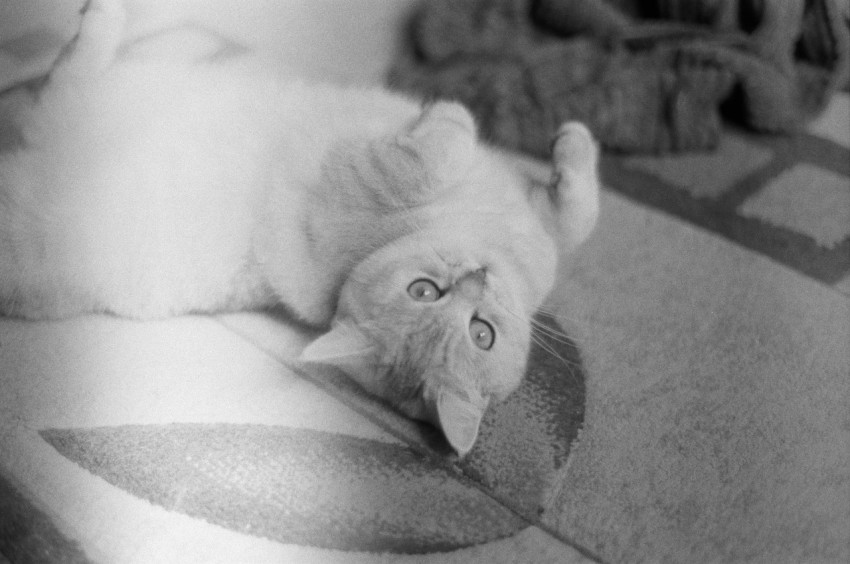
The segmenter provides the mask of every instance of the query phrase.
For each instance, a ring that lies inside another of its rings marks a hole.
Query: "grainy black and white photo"
[[[0,563],[572,563],[699,562],[840,563],[850,561],[850,0],[1,0],[0,5]]]

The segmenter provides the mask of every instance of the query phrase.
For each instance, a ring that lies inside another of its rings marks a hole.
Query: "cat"
[[[559,257],[565,257],[592,232],[598,213],[597,144],[583,124],[564,123],[553,142],[553,183],[545,188],[532,183],[498,152],[479,140],[474,119],[465,107],[452,101],[423,102],[384,89],[308,83],[246,55],[226,60],[189,63],[119,54],[124,17],[120,1],[90,0],[74,43],[63,53],[26,116],[21,117],[23,145],[0,156],[0,313],[32,319],[55,319],[86,313],[105,313],[143,320],[190,313],[212,313],[283,306],[305,323],[325,331],[302,352],[299,362],[333,365],[405,415],[434,424],[462,457],[472,448],[489,402],[503,399],[520,384],[530,344],[531,318],[554,284]]]

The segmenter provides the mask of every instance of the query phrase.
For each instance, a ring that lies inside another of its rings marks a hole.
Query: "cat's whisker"
[[[558,352],[552,342],[556,343],[562,346],[568,347],[577,353],[580,350],[577,344],[565,333],[552,328],[530,317],[529,321],[531,328],[530,336],[531,342],[543,351],[563,364],[572,379],[576,377],[573,371],[580,368],[580,364],[575,361],[568,360]],[[505,311],[516,318],[525,320],[526,318],[503,306]]]
[[[536,315],[531,318],[531,320],[534,324],[539,325],[547,330],[551,332],[558,333],[565,336],[567,335],[563,332],[550,326],[546,323],[535,318],[538,316]],[[555,321],[561,317],[559,315],[551,314],[538,310],[537,314],[542,314],[547,318]]]
[[[573,339],[563,332],[550,327],[540,322],[533,318],[526,318],[503,306],[504,310],[511,315],[521,320],[528,321],[531,327],[531,338],[543,348],[567,363],[564,359],[560,357],[548,343],[545,343],[544,339],[552,341],[575,350],[579,350],[578,346]]]
[[[570,368],[578,367],[580,363],[566,359],[549,343],[545,342],[545,340],[539,336],[537,336],[532,333],[532,339],[540,348],[553,357],[558,359],[566,366]]]
[[[554,317],[561,313],[559,310],[563,304],[554,304],[555,307],[550,308],[543,305],[539,306],[537,309],[538,312]]]
[[[541,306],[537,308],[538,313],[540,313],[546,316],[557,319],[563,319],[570,322],[574,322],[578,323],[579,319],[564,314],[564,310],[567,309],[567,304],[561,303],[553,303],[552,307]]]
[[[561,336],[556,334],[548,333],[544,330],[539,327],[533,327],[532,330],[542,337],[546,338],[548,340],[570,348],[575,350],[579,349],[578,345],[570,338],[566,336]]]
[[[534,320],[535,323],[542,326],[541,330],[551,333],[558,338],[562,337],[574,342],[578,340],[575,336],[561,330],[554,329],[548,326],[547,324]],[[586,322],[561,315],[556,316],[552,316],[552,319],[556,319],[560,322],[567,322],[570,326],[577,327],[585,326]]]
[[[534,319],[531,319],[531,323],[533,328],[546,336],[550,339],[559,343],[576,348],[577,347],[573,339],[563,331],[560,331],[549,326]]]
[[[560,335],[552,336],[554,335],[547,335],[547,338],[572,349],[577,352],[581,351],[584,347],[584,343],[581,336],[574,336],[564,333],[560,333]],[[538,327],[534,330],[538,330],[542,333],[544,332]]]
[[[580,369],[580,363],[572,361],[566,359],[562,356],[552,347],[544,342],[532,332],[531,338],[534,343],[544,351],[561,362],[564,366],[569,376],[574,382],[578,383],[578,378],[575,373],[575,370]]]

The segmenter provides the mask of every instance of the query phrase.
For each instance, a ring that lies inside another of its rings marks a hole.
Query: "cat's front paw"
[[[591,172],[596,170],[598,155],[598,147],[591,132],[583,123],[575,121],[563,123],[558,129],[553,146],[553,159],[558,170],[566,169],[567,172]]]
[[[572,249],[587,238],[595,226],[599,212],[598,171],[599,148],[590,130],[581,122],[565,122],[559,129],[552,148],[555,174],[553,184],[562,241],[566,250]]]

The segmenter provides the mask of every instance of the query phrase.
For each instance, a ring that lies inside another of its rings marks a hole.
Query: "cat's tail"
[[[115,58],[123,38],[126,18],[122,0],[87,0],[81,10],[82,18],[79,31],[69,44],[61,51],[50,74],[50,81],[61,81],[69,79],[83,79],[96,76],[111,66]]]

